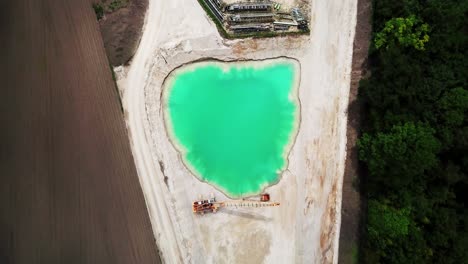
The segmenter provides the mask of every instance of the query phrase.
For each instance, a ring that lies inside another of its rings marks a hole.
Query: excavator
[[[218,202],[213,195],[208,199],[204,200],[202,199],[193,202],[192,208],[194,213],[199,214],[211,213],[215,213],[222,207],[236,207],[234,208],[243,207],[269,207],[278,206],[281,204],[277,202],[270,202],[270,195],[266,193],[259,195],[259,200],[253,199],[249,199],[226,201],[222,201]]]

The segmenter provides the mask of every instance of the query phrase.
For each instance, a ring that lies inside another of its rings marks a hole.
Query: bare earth
[[[89,3],[81,0],[17,0],[0,2],[0,74],[2,90],[0,112],[1,129],[0,138],[0,264],[24,263],[97,263],[102,264],[159,263],[156,246],[135,167],[118,99],[95,16]]]
[[[372,0],[358,0],[358,6],[357,21],[353,52],[353,58],[351,78],[351,84],[349,100],[348,116],[347,139],[347,154],[343,184],[343,192],[342,217],[340,238],[339,263],[352,263],[357,260],[357,255],[359,247],[359,239],[361,219],[361,209],[363,205],[360,196],[359,189],[361,177],[359,171],[358,154],[356,142],[360,132],[360,126],[362,118],[362,107],[357,98],[359,85],[359,81],[367,75],[367,58],[371,34],[371,16]]]
[[[140,181],[145,197],[154,233],[164,261],[168,263],[338,263],[338,245],[340,229],[342,184],[346,154],[346,131],[348,102],[357,2],[353,0],[310,1],[311,15],[311,36],[226,41],[220,38],[215,27],[196,1],[173,0],[169,1],[150,0],[141,43],[129,67],[116,67],[119,87],[122,93],[127,124],[133,153]],[[273,200],[281,203],[280,207],[263,209],[247,208],[220,211],[216,214],[202,216],[194,215],[191,210],[192,201],[203,195],[215,194],[218,200],[225,200],[225,196],[208,184],[200,182],[187,170],[168,138],[164,125],[160,99],[162,83],[169,72],[180,65],[196,60],[209,57],[223,60],[254,59],[264,59],[280,56],[292,57],[300,61],[301,73],[299,96],[301,104],[301,122],[297,138],[289,156],[289,166],[279,183],[267,189]]]
[[[106,13],[102,19],[99,22],[101,33],[106,51],[110,64],[116,66],[125,64],[129,62],[133,56],[138,46],[148,4],[148,0],[126,0],[127,2],[124,6],[110,13]],[[102,2],[105,7],[113,0],[89,0],[93,2]]]

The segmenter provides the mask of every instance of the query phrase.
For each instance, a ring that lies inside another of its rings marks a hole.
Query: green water
[[[258,193],[265,187],[279,180],[280,174],[287,164],[286,158],[293,138],[296,134],[299,111],[295,95],[296,89],[294,81],[296,68],[292,62],[282,60],[277,63],[257,63],[255,68],[236,63],[223,64],[217,63],[203,63],[193,64],[186,70],[180,69],[173,73],[173,79],[169,82],[164,100],[166,123],[176,147],[183,155],[184,161],[189,169],[201,179],[211,184],[232,197]]]

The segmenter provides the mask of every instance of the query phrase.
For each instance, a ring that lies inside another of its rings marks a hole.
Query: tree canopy
[[[369,55],[371,76],[361,82],[359,96],[364,105],[365,115],[362,135],[358,142],[359,156],[367,175],[364,188],[367,192],[368,204],[366,220],[367,225],[363,234],[361,263],[468,263],[468,211],[465,206],[468,199],[468,101],[467,79],[468,73],[467,51],[468,43],[467,24],[468,0],[398,0],[392,1],[374,0],[373,11],[373,43]]]
[[[406,18],[393,18],[387,21],[384,28],[376,34],[375,41],[375,47],[378,49],[384,46],[387,47],[392,46],[398,44],[404,47],[413,47],[418,50],[424,50],[424,44],[429,41],[429,28],[428,24],[422,22],[413,15]]]
[[[414,177],[419,177],[424,174],[427,170],[434,168],[437,164],[437,154],[440,148],[440,144],[434,136],[435,129],[422,125],[416,125],[412,123],[406,123],[403,125],[396,125],[387,133],[380,132],[374,135],[365,133],[358,142],[359,152],[360,159],[366,162],[368,168],[369,176],[380,185],[386,188],[397,190],[402,187],[406,187],[410,183],[414,182]]]

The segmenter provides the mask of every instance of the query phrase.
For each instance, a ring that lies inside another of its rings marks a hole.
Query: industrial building
[[[248,24],[244,25],[239,25],[231,26],[230,29],[235,33],[239,33],[258,32],[271,31],[271,27],[270,24]]]
[[[250,23],[254,22],[261,23],[273,22],[274,20],[274,14],[272,13],[257,13],[253,14],[249,13],[241,13],[243,14],[239,14],[231,15],[229,18],[229,22],[234,23]]]
[[[281,5],[272,1],[266,0],[232,3],[228,4],[222,0],[203,0],[206,4],[211,12],[221,24],[226,31],[237,34],[266,31],[285,31],[290,32],[304,30],[308,29],[307,21],[303,15],[299,8],[294,8],[289,11],[285,10],[281,10]]]
[[[261,12],[268,11],[272,11],[272,6],[274,5],[270,2],[268,1],[266,2],[252,2],[238,3],[227,6],[225,10],[229,12],[252,11],[263,11]]]
[[[222,23],[224,20],[224,16],[220,9],[221,3],[219,0],[204,0],[206,4],[207,4],[211,11],[219,21],[220,22]]]
[[[291,20],[287,21],[288,20],[285,20],[281,21],[277,21],[273,22],[273,24],[275,31],[284,30],[289,30],[291,26],[292,27],[297,27],[298,25],[299,24],[295,21]]]
[[[304,17],[302,13],[299,9],[300,8],[293,8],[291,12],[291,14],[293,17],[298,23],[298,28],[301,29],[307,29],[307,21]]]

